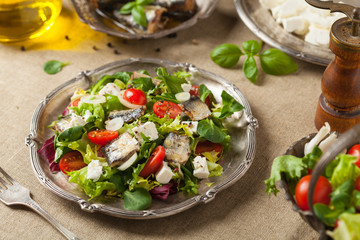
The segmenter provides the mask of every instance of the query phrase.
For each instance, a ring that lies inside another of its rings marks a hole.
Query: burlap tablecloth
[[[0,110],[1,114],[0,131],[0,166],[19,182],[31,190],[33,198],[44,208],[64,225],[84,239],[277,239],[317,239],[317,235],[291,208],[290,203],[285,200],[282,192],[276,197],[269,198],[265,191],[264,180],[269,177],[271,164],[275,157],[284,153],[290,144],[308,134],[315,131],[314,118],[317,101],[320,91],[320,79],[325,68],[298,61],[299,68],[298,73],[283,77],[270,76],[260,73],[259,85],[255,85],[246,80],[241,70],[241,64],[231,69],[223,69],[213,63],[209,56],[212,49],[221,43],[233,43],[239,45],[244,41],[258,38],[250,31],[238,17],[232,0],[222,0],[209,18],[201,21],[192,28],[177,33],[177,37],[154,40],[127,41],[94,31],[79,21],[70,3],[65,0],[61,16],[51,30],[39,39],[15,44],[0,44]],[[34,175],[29,158],[29,150],[23,141],[29,132],[30,121],[35,107],[54,88],[76,76],[80,71],[93,69],[110,62],[126,59],[131,57],[151,57],[191,63],[202,69],[206,69],[224,77],[234,83],[244,94],[250,103],[254,115],[259,121],[260,126],[257,131],[256,156],[250,169],[239,181],[224,191],[220,192],[212,202],[200,205],[179,214],[161,219],[149,220],[130,220],[117,218],[97,213],[89,213],[82,211],[76,203],[64,200],[43,187]],[[10,207],[0,204],[0,239],[63,239],[62,235],[42,218],[32,211],[22,207]],[[56,75],[47,75],[41,68],[46,61],[53,59],[72,62]],[[25,51],[20,50],[21,46],[25,46]],[[106,46],[110,42],[114,48]],[[66,34],[70,40],[65,39]]]

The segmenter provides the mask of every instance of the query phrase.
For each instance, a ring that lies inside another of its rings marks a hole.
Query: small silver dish
[[[325,66],[329,64],[334,57],[334,55],[328,47],[318,46],[308,43],[299,37],[284,30],[275,20],[272,16],[269,10],[265,9],[259,2],[258,0],[234,0],[237,11],[240,17],[247,27],[256,35],[265,42],[270,45],[281,50],[290,55],[301,60],[315,64]]]
[[[44,186],[52,192],[65,199],[78,203],[83,210],[90,212],[98,212],[122,218],[141,219],[159,218],[179,213],[200,203],[206,203],[212,200],[219,191],[223,190],[233,184],[243,176],[249,168],[253,161],[256,143],[255,130],[258,126],[257,119],[252,115],[249,103],[239,89],[227,80],[214,74],[191,65],[156,59],[144,59],[133,58],[111,63],[90,71],[83,71],[75,78],[61,85],[48,94],[40,103],[35,110],[31,122],[30,133],[26,138],[26,143],[30,149],[30,159],[35,175]],[[67,176],[60,172],[55,174],[51,173],[46,159],[42,159],[37,152],[41,147],[45,140],[52,136],[53,132],[46,127],[59,116],[67,106],[74,91],[78,88],[87,89],[104,75],[122,71],[132,71],[142,69],[147,70],[151,75],[155,75],[155,67],[166,67],[169,73],[184,69],[194,75],[194,84],[204,83],[213,93],[217,101],[221,101],[221,93],[224,89],[246,108],[236,113],[229,119],[228,123],[232,139],[230,151],[225,154],[219,163],[223,166],[224,171],[222,176],[202,180],[199,184],[198,195],[192,196],[182,193],[173,194],[165,201],[154,199],[150,209],[142,211],[131,211],[125,210],[121,199],[115,198],[105,200],[97,199],[90,201],[80,188],[68,182]],[[210,187],[205,184],[210,182],[214,184]]]
[[[194,25],[201,19],[206,18],[211,15],[217,4],[218,0],[196,0],[197,7],[197,11],[194,16],[178,25],[174,27],[162,30],[151,34],[143,33],[139,33],[130,28],[123,25],[114,19],[98,11],[97,0],[71,0],[77,13],[79,17],[82,22],[89,25],[93,29],[97,31],[105,33],[110,35],[127,39],[157,39],[190,27]]]

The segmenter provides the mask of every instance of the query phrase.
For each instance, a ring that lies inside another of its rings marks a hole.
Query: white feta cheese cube
[[[83,118],[86,123],[88,119],[89,118],[93,115],[92,114],[89,110],[86,110],[84,115]]]
[[[201,179],[207,178],[209,176],[209,172],[206,159],[205,157],[198,156],[194,158],[193,161],[194,168],[193,175],[198,178]]]
[[[105,94],[108,94],[117,96],[119,95],[121,90],[120,89],[116,84],[112,83],[110,83],[106,84],[99,92],[99,95],[105,96]]]
[[[276,20],[281,23],[283,20],[283,19],[298,15],[298,13],[307,7],[307,3],[304,1],[298,1],[288,0],[282,4],[271,9],[273,15]]]
[[[100,176],[101,176],[103,171],[102,170],[103,167],[99,160],[92,160],[88,166],[87,169],[87,179],[91,179],[95,182],[99,180]]]
[[[192,87],[192,85],[187,83],[183,83],[182,85],[181,83],[181,86],[184,92],[190,92],[190,91]]]
[[[305,34],[308,30],[308,22],[301,16],[295,16],[283,20],[283,25],[284,29],[288,32],[293,32],[297,34],[301,35]]]
[[[182,92],[175,94],[175,97],[178,101],[183,102],[190,100],[190,93],[188,92]]]
[[[198,121],[183,121],[182,124],[184,124],[188,126],[190,131],[194,134],[197,133]]]
[[[156,181],[160,182],[161,184],[165,184],[169,183],[171,179],[174,175],[174,174],[169,166],[167,162],[163,161],[162,164],[161,168],[159,169],[155,175],[156,179]]]
[[[287,0],[259,0],[260,4],[264,7],[268,9],[270,9],[280,5],[286,1]]]
[[[132,130],[137,140],[141,143],[143,142],[143,140],[141,136],[141,133],[150,138],[151,142],[159,138],[158,131],[157,132],[156,125],[152,122],[146,122],[146,123],[133,128]]]
[[[310,25],[308,34],[305,37],[305,41],[316,45],[326,45],[329,43],[330,39],[330,33],[328,29],[326,29],[320,28],[314,25]]]

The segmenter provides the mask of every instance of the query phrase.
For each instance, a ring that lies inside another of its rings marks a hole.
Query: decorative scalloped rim
[[[123,31],[117,31],[96,20],[94,16],[101,18],[103,18],[96,13],[93,13],[89,7],[89,0],[71,0],[72,3],[78,15],[80,20],[84,23],[89,25],[93,29],[97,31],[106,33],[114,36],[121,37],[127,39],[157,39],[190,27],[196,24],[200,19],[204,19],[210,16],[214,10],[219,0],[207,0],[211,2],[206,9],[200,9],[204,13],[196,15],[188,20],[177,26],[176,27],[160,31],[152,34],[148,34],[132,33],[126,31],[122,32]]]
[[[172,215],[181,212],[194,206],[202,202],[206,203],[214,199],[218,192],[232,185],[244,175],[251,165],[255,155],[255,148],[256,142],[255,131],[258,126],[258,121],[252,114],[250,106],[248,102],[240,90],[233,84],[221,77],[207,71],[196,68],[194,65],[186,63],[183,64],[164,60],[149,58],[132,58],[126,60],[110,63],[91,71],[80,72],[79,76],[61,85],[48,94],[40,103],[35,110],[30,125],[30,134],[26,137],[25,142],[30,149],[30,158],[33,169],[39,181],[47,188],[54,193],[61,197],[78,203],[82,210],[90,212],[99,212],[118,217],[136,219],[143,219],[158,218]],[[79,197],[69,193],[59,187],[46,177],[45,173],[41,168],[36,146],[35,142],[38,122],[42,111],[53,96],[69,85],[83,78],[105,69],[127,65],[135,62],[150,63],[175,67],[181,67],[192,71],[196,71],[217,81],[220,79],[221,83],[234,90],[242,102],[248,123],[246,133],[249,140],[249,145],[244,160],[234,172],[222,183],[208,190],[205,194],[195,196],[187,200],[173,206],[160,209],[139,211],[128,211],[100,204],[92,204],[85,200]]]

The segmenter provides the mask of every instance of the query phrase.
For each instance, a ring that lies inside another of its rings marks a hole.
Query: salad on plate
[[[356,144],[347,151],[340,153],[326,166],[325,170],[318,180],[315,186],[313,201],[314,212],[316,216],[326,227],[326,234],[336,240],[356,240],[360,239],[360,199],[360,144]],[[276,195],[278,190],[275,183],[283,178],[287,183],[290,193],[294,196],[296,203],[300,209],[300,214],[303,214],[310,210],[308,202],[308,194],[312,170],[324,152],[328,150],[337,139],[337,132],[331,132],[329,124],[327,122],[319,131],[304,147],[304,157],[299,157],[291,155],[286,155],[275,158],[272,167],[270,177],[264,182],[267,186],[266,191],[269,195],[273,194]]]
[[[44,158],[48,160],[50,169],[54,172],[62,171],[67,176],[70,183],[77,184],[88,196],[90,200],[96,198],[122,198],[126,210],[140,210],[149,208],[153,198],[166,200],[170,194],[181,192],[188,194],[197,194],[200,180],[221,176],[223,169],[219,161],[230,146],[230,136],[226,124],[227,118],[242,110],[243,106],[224,90],[221,94],[222,102],[217,103],[212,93],[204,84],[193,86],[194,76],[187,71],[178,71],[171,74],[163,67],[155,68],[156,76],[152,76],[145,70],[130,72],[123,71],[110,75],[105,75],[88,89],[76,89],[67,108],[49,127],[54,130],[54,136],[47,140],[38,152]],[[206,183],[211,187],[211,181]]]

